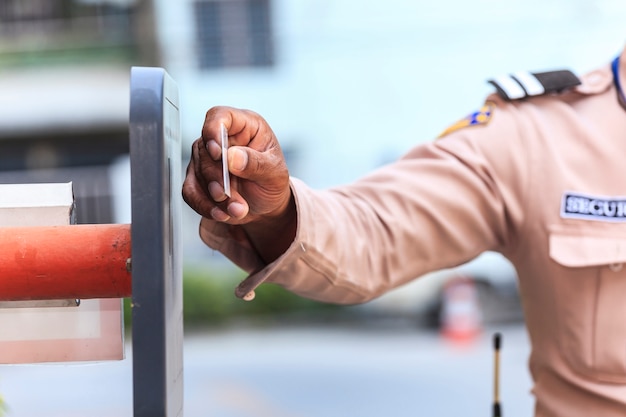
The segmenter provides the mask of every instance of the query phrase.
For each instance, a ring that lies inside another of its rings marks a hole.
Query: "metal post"
[[[183,334],[182,311],[182,250],[179,235],[181,228],[181,145],[178,91],[174,82],[164,70],[159,68],[135,67],[131,69],[130,125],[131,189],[132,219],[131,225],[132,247],[132,322],[134,417],[175,417],[183,415],[183,369],[182,350]]]

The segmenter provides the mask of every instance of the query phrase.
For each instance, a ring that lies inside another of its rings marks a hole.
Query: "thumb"
[[[244,175],[247,168],[249,159],[248,154],[245,147],[232,146],[227,149],[228,168],[230,172],[236,175],[241,177],[246,178]]]
[[[237,146],[233,146],[228,149],[228,159],[230,172],[239,177],[254,181],[261,181],[269,179],[275,175],[277,168],[279,172],[281,167],[286,168],[285,164],[281,155],[277,156],[271,151],[259,152],[249,147]]]

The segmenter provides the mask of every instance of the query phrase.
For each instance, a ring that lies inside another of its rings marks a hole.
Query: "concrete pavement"
[[[185,417],[319,417],[490,416],[493,387],[493,360],[491,336],[494,331],[503,333],[503,348],[501,356],[501,392],[504,414],[508,417],[532,417],[531,385],[527,369],[528,341],[522,325],[509,325],[487,329],[474,344],[462,347],[449,345],[435,333],[405,326],[380,324],[375,326],[299,326],[241,327],[187,335],[185,342]],[[15,366],[0,366],[0,389],[10,409],[9,416],[21,417],[48,416],[132,417],[132,363],[128,360],[103,364]]]

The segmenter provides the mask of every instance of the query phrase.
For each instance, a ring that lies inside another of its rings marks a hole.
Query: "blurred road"
[[[496,331],[503,333],[503,347],[501,355],[501,393],[504,416],[509,417],[532,417],[531,385],[527,369],[528,341],[522,325],[506,325],[487,329],[475,344],[463,347],[450,345],[435,333],[406,326],[377,326],[370,327],[326,326],[307,327],[237,328],[187,336],[185,343],[185,417],[291,417],[474,416],[490,417],[493,388],[493,357],[491,335]],[[10,408],[8,417],[132,416],[131,360],[119,362],[99,364],[27,366],[0,366],[0,391]]]

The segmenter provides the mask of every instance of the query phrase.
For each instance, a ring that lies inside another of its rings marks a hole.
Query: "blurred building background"
[[[154,30],[140,32],[137,28],[139,4],[131,1],[101,2],[60,0],[3,0],[0,4],[0,129],[0,182],[60,182],[73,181],[77,199],[78,221],[82,223],[105,223],[114,221],[111,190],[108,172],[109,166],[117,158],[128,153],[128,67],[136,61],[156,62],[155,58],[141,55],[154,50]]]
[[[184,166],[191,143],[199,134],[206,110],[217,104],[255,109],[269,121],[282,143],[292,173],[318,188],[349,182],[364,173],[401,155],[416,143],[432,140],[445,127],[479,107],[490,88],[484,81],[492,76],[519,70],[546,70],[565,66],[581,73],[611,60],[623,47],[626,4],[620,0],[532,0],[463,2],[456,0],[431,2],[400,0],[63,0],[1,0],[0,5],[0,182],[74,182],[79,223],[129,222],[128,175],[128,82],[131,65],[163,66],[179,84],[181,100]],[[224,263],[223,259],[203,246],[197,237],[198,216],[186,208],[184,217],[185,259],[189,264]],[[478,265],[482,275],[511,275],[510,268],[499,258]],[[402,300],[414,305],[425,293],[426,283],[404,288]]]

